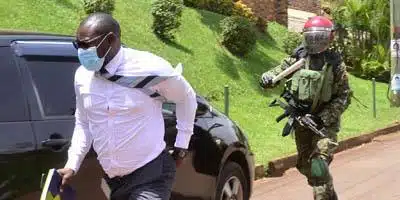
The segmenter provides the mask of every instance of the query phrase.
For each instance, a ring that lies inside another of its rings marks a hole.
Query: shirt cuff
[[[190,141],[191,137],[193,133],[192,131],[178,131],[178,133],[176,137],[175,146],[176,147],[185,149],[189,149],[188,148]]]
[[[64,168],[68,168],[73,170],[75,174],[76,174],[79,169],[80,165],[80,160],[78,156],[69,156],[68,160]]]

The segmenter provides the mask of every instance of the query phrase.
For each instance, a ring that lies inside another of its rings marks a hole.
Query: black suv
[[[67,151],[74,127],[75,97],[73,86],[74,73],[79,65],[77,53],[72,44],[73,37],[40,33],[0,32],[0,103],[0,200],[7,199],[39,199],[42,174],[47,172],[49,168],[59,168],[64,166],[67,158]],[[173,193],[171,199],[216,199],[220,200],[231,199],[246,200],[250,198],[254,172],[253,155],[250,150],[246,137],[238,126],[223,114],[212,108],[204,98],[198,95],[198,108],[195,121],[194,134],[191,139],[189,148],[190,152],[186,161],[177,171],[177,178],[173,188]],[[96,158],[96,154],[92,149],[86,157],[77,175],[73,178],[72,185],[77,191],[79,199],[106,199],[108,192],[102,177],[103,172]],[[170,147],[174,144],[176,135],[174,104],[166,102],[163,106],[163,111],[165,122],[165,140]]]

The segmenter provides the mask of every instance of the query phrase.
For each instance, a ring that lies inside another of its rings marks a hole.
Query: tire
[[[248,182],[246,179],[242,169],[240,165],[234,162],[228,162],[223,168],[218,180],[215,200],[249,200],[249,195]]]

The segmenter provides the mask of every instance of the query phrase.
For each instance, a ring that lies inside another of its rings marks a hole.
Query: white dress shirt
[[[74,83],[76,95],[75,127],[71,142],[71,146],[68,151],[68,160],[65,167],[78,171],[82,161],[92,145],[98,156],[98,160],[109,178],[126,175],[143,166],[157,157],[166,147],[164,140],[165,127],[162,112],[162,102],[151,98],[137,89],[122,86],[98,76],[94,72],[86,70],[82,65],[76,70]],[[120,52],[104,67],[110,74],[126,76],[146,76],[150,75],[169,76],[171,77],[150,88],[176,104],[177,128],[178,132],[175,144],[176,147],[187,148],[193,131],[195,113],[197,106],[196,96],[193,89],[183,76],[174,71],[173,67],[165,60],[148,52],[135,50],[121,47]]]

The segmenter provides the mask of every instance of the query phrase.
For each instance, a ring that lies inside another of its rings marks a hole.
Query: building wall
[[[255,14],[259,17],[260,17],[269,21],[276,21],[281,24],[286,26],[288,22],[288,18],[287,13],[288,4],[287,0],[281,1],[283,0],[242,0],[246,5],[250,7]]]
[[[308,15],[313,14],[319,14],[321,10],[321,4],[320,0],[242,0],[245,4],[251,8],[255,15],[269,21],[276,21],[284,26],[288,26],[289,22],[293,16],[288,16],[288,10],[297,10],[301,13],[304,12]],[[303,13],[300,22],[301,23],[310,16],[303,17]],[[297,21],[298,16],[294,16]]]
[[[289,5],[288,7],[292,9],[300,10],[317,14],[320,13],[321,8],[321,4],[320,0],[287,0]],[[281,0],[276,0],[279,1]]]

